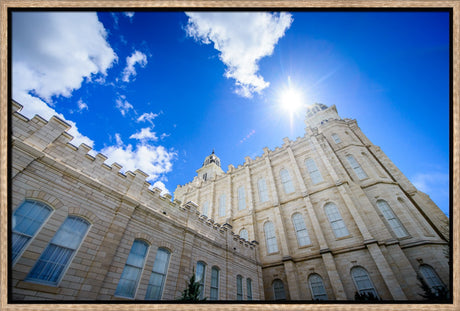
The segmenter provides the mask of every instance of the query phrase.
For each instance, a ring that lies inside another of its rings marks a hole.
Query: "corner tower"
[[[213,179],[214,178],[218,175],[224,174],[224,173],[220,166],[220,158],[215,155],[214,150],[213,150],[211,154],[205,158],[205,159],[201,168],[196,171],[198,173],[198,177],[204,181]]]
[[[334,120],[338,120],[342,119],[339,116],[335,105],[328,107],[326,105],[319,103],[315,103],[315,104],[308,106],[307,109],[305,121],[307,127],[313,127],[311,128],[317,127],[325,121]]]

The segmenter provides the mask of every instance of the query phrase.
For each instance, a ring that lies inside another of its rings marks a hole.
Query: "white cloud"
[[[56,115],[72,126],[69,132],[74,137],[73,144],[78,146],[83,142],[92,147],[94,142],[79,132],[74,122],[69,120],[49,106],[52,96],[62,96],[69,97],[73,91],[80,88],[84,79],[97,79],[107,74],[107,69],[111,67],[117,56],[106,40],[106,32],[96,13],[80,12],[14,12],[12,16],[12,86],[13,98],[25,107],[20,112],[31,119],[36,113],[46,119]]]
[[[220,52],[220,58],[227,67],[225,76],[236,80],[236,93],[245,97],[251,97],[254,92],[259,93],[270,85],[257,73],[259,69],[257,64],[260,59],[273,53],[274,47],[290,26],[292,21],[292,16],[288,13],[246,12],[201,12],[188,12],[189,19],[186,29],[188,35],[196,40],[206,44],[214,43],[214,48]]]
[[[124,70],[123,72],[123,76],[122,80],[125,82],[129,82],[131,76],[136,76],[136,70],[134,66],[138,63],[141,67],[145,67],[147,64],[147,58],[145,54],[139,51],[135,51],[132,55],[127,57],[126,60],[127,65]]]
[[[412,182],[417,189],[427,193],[437,192],[441,191],[447,193],[448,193],[449,189],[448,184],[449,186],[449,175],[444,173],[434,172],[429,173],[421,173],[417,174],[411,178]]]
[[[138,117],[137,122],[146,122],[144,121],[150,122],[153,126],[153,120],[160,114],[156,114],[151,112],[149,113],[145,113]]]
[[[123,145],[123,142],[119,133],[116,133],[115,136],[115,138],[117,146],[119,146]]]
[[[161,190],[161,195],[163,195],[167,193],[170,193],[168,189],[166,187],[164,183],[160,181],[155,182],[152,186],[152,188],[156,188],[154,187],[161,189],[162,191]]]
[[[126,113],[130,111],[129,110],[134,108],[132,104],[131,104],[126,100],[126,96],[122,95],[117,98],[116,101],[116,106],[124,117]]]
[[[176,152],[166,149],[162,146],[153,146],[140,143],[134,149],[133,145],[129,144],[127,146],[121,145],[113,146],[109,146],[102,149],[101,152],[109,158],[112,163],[115,162],[123,166],[123,171],[134,171],[138,168],[150,176],[146,180],[154,181],[164,174],[170,172],[172,168],[172,162],[176,156]]]
[[[88,109],[88,105],[85,103],[80,99],[77,104],[79,109],[79,113],[80,112],[86,109],[87,111]]]
[[[157,141],[158,139],[158,137],[157,137],[155,132],[152,132],[150,128],[148,127],[146,128],[142,128],[141,131],[131,135],[130,138],[131,139],[136,139],[142,141],[150,141],[148,140]]]
[[[124,12],[124,15],[130,19],[131,22],[135,14],[135,12]]]

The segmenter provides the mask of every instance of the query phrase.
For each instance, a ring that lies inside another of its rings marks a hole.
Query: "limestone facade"
[[[177,188],[174,195],[177,200],[196,203],[200,213],[217,222],[230,224],[235,232],[247,240],[259,242],[257,250],[261,264],[265,299],[309,300],[314,299],[353,300],[356,293],[370,292],[385,300],[421,300],[418,275],[431,287],[449,287],[448,242],[449,238],[448,219],[427,195],[416,189],[379,147],[370,142],[358,126],[356,120],[340,118],[335,108],[316,103],[307,110],[305,135],[293,141],[285,138],[282,146],[272,150],[265,148],[262,156],[252,159],[246,156],[244,164],[236,167],[230,164],[225,174],[220,168],[220,159],[212,152],[213,161],[206,159],[193,181]]]
[[[262,271],[258,256],[258,244],[242,239],[232,231],[231,225],[201,217],[194,202],[182,203],[168,195],[160,196],[161,189],[150,189],[146,174],[139,170],[121,173],[121,166],[115,163],[110,166],[103,163],[107,158],[101,154],[91,157],[89,147],[83,144],[77,148],[68,142],[73,138],[67,133],[69,125],[55,117],[47,121],[38,116],[29,120],[20,114],[21,105],[12,101],[11,185],[12,247],[15,255],[11,262],[11,281],[12,297],[14,301],[31,300],[147,300],[148,293],[157,290],[155,299],[174,300],[180,296],[193,272],[197,270],[197,262],[204,263],[204,297],[222,300],[237,300],[237,278],[242,280],[242,299],[264,300]],[[34,211],[37,206],[49,213],[40,220]],[[157,259],[167,253],[170,257],[166,261]]]

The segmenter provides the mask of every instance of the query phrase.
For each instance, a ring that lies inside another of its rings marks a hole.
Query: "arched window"
[[[259,198],[261,203],[264,202],[268,201],[268,196],[266,183],[264,178],[262,178],[258,180],[258,186]]]
[[[340,213],[337,207],[334,203],[327,203],[324,208],[334,233],[337,239],[338,238],[343,237],[349,235],[349,233],[344,222]]]
[[[245,195],[244,187],[242,186],[238,188],[238,210],[242,210],[246,208],[246,204]]]
[[[322,181],[323,181],[322,175],[321,174],[314,160],[310,158],[306,160],[306,166],[311,179],[313,184],[316,184]]]
[[[286,298],[286,296],[283,282],[281,280],[277,279],[273,282],[274,299],[277,300],[285,300]]]
[[[239,235],[242,238],[248,241],[248,232],[247,230],[243,228],[243,229],[240,230]]]
[[[278,251],[277,240],[276,238],[274,226],[272,222],[269,221],[265,223],[264,228],[266,239],[267,247],[267,251],[270,255],[270,253],[274,253]]]
[[[167,271],[169,263],[170,253],[169,251],[163,248],[159,248],[157,251],[152,271],[148,285],[145,300],[160,300],[163,292]]]
[[[31,241],[43,224],[48,218],[52,211],[52,208],[45,204],[38,201],[26,200],[14,211],[12,219],[13,234],[12,235],[12,261],[14,262],[24,250],[27,244]]]
[[[221,217],[225,216],[226,212],[225,200],[225,196],[226,195],[222,194],[219,199],[219,217]]]
[[[371,294],[375,296],[377,298],[379,297],[369,276],[368,273],[363,267],[358,266],[353,268],[352,267],[351,274],[357,290],[359,294]]]
[[[211,277],[210,297],[210,300],[218,300],[219,294],[219,273],[220,271],[218,267],[214,266],[213,268],[212,266]]]
[[[241,275],[237,275],[237,300],[243,300],[243,294],[242,281],[243,279]]]
[[[203,203],[203,212],[202,210],[203,215],[207,216],[208,218],[209,208],[209,202],[207,201]]]
[[[313,300],[327,300],[328,298],[324,285],[323,281],[320,275],[316,274],[311,274],[308,279]]]
[[[331,136],[334,141],[336,144],[341,143],[341,140],[339,136],[335,133],[334,132]]]
[[[252,280],[249,278],[248,277],[246,281],[247,285],[247,300],[252,300]]]
[[[304,219],[300,213],[295,213],[292,217],[292,221],[295,229],[298,243],[299,247],[305,246],[311,244],[311,243],[305,223]]]
[[[291,178],[289,173],[286,169],[282,169],[280,172],[281,182],[283,186],[285,193],[288,194],[294,192],[294,189]]]
[[[115,294],[117,296],[132,298],[134,298],[135,294],[140,278],[149,246],[145,241],[139,240],[138,239],[134,241],[124,268],[119,281]]]
[[[402,238],[408,236],[408,234],[406,230],[403,226],[386,201],[382,200],[378,200],[377,205],[386,220],[398,238]]]
[[[67,267],[70,263],[88,230],[90,223],[82,218],[74,216],[69,216],[60,227],[52,239],[35,264],[28,276],[27,279],[49,284],[54,285],[58,284],[59,281]]]
[[[354,155],[347,155],[346,158],[348,161],[351,167],[354,171],[357,176],[360,180],[364,179],[368,177],[367,175],[356,160],[353,156]]]
[[[422,277],[424,282],[428,285],[433,293],[435,293],[440,290],[445,288],[445,286],[435,271],[431,266],[424,264],[420,266],[419,271]]]
[[[199,298],[202,299],[204,298],[205,284],[205,275],[206,265],[204,262],[200,261],[198,263],[197,261],[197,266],[195,275],[196,281],[197,282],[200,284],[200,293]]]

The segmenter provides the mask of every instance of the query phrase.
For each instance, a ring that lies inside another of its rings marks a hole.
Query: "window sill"
[[[21,289],[32,290],[39,292],[44,292],[53,294],[57,294],[60,292],[60,288],[57,286],[50,285],[37,282],[29,281],[30,280],[26,280],[24,281],[20,281],[17,285],[16,287]]]
[[[349,235],[337,238],[336,237],[336,241],[338,241],[350,238],[353,236],[350,234]]]

